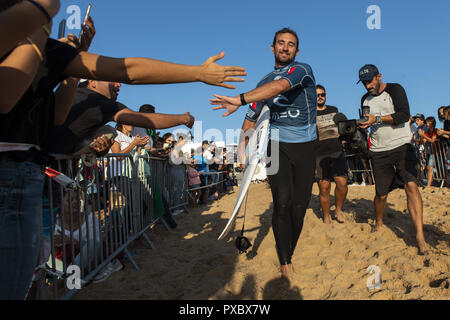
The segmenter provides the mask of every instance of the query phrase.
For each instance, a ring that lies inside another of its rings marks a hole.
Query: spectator
[[[216,158],[216,152],[218,151],[216,148],[216,144],[212,141],[204,150],[204,156],[207,162],[209,175],[208,175],[210,183],[210,184],[214,185],[210,188],[210,193],[212,193],[216,201],[219,197],[218,187],[217,183],[219,182],[219,167],[218,163],[222,162],[221,161],[217,156]]]
[[[433,116],[426,119],[426,123],[428,130],[425,132],[419,129],[419,134],[422,138],[425,144],[426,151],[427,155],[427,162],[428,180],[427,189],[431,188],[433,180],[433,170],[435,167],[435,161],[436,149],[434,144],[437,139],[436,120]]]
[[[438,130],[438,135],[442,138],[446,139],[447,143],[449,141],[450,137],[450,106],[447,106],[444,110],[444,128],[440,130]]]
[[[130,125],[124,125],[118,124],[116,127],[118,134],[119,135],[115,138],[115,142],[111,148],[111,152],[117,154],[123,153],[124,154],[131,154],[135,152],[139,152],[139,148],[145,147],[149,140],[149,136],[141,137],[138,136],[133,138],[130,133],[133,131],[134,127]]]
[[[51,157],[40,151],[54,123],[58,123],[65,114],[60,110],[67,110],[71,87],[75,79],[69,79],[54,92],[53,90],[65,77],[60,73],[81,50],[86,50],[88,46],[82,48],[71,42],[78,38],[65,39],[65,43],[51,39],[45,44],[48,35],[39,29],[39,32],[31,36],[28,44],[19,44],[8,54],[0,58],[1,67],[19,70],[15,64],[18,60],[25,68],[25,76],[18,79],[15,75],[21,76],[21,72],[9,76],[2,73],[0,77],[13,87],[9,88],[2,83],[2,88],[9,94],[2,96],[0,119],[1,172],[2,180],[13,182],[10,186],[0,185],[0,193],[4,192],[3,187],[10,191],[14,184],[14,196],[0,199],[0,208],[10,208],[14,214],[20,213],[20,218],[13,221],[0,220],[0,242],[4,247],[0,251],[0,269],[4,271],[0,275],[0,299],[24,299],[30,286],[34,268],[38,261],[39,243],[39,209],[41,205],[44,177],[42,168],[51,162]],[[91,29],[78,44],[90,44],[95,33],[92,20],[90,20]],[[15,3],[14,1],[3,1],[1,9],[5,10]],[[22,202],[9,202],[18,197]],[[33,85],[23,86],[28,80]],[[7,215],[8,211],[2,210],[0,214]],[[25,88],[23,96],[18,92]],[[33,68],[37,67],[40,71],[36,73]],[[36,65],[36,57],[39,58]]]
[[[2,246],[0,255],[0,299],[24,299],[30,285],[39,250],[39,212],[41,205],[44,177],[42,168],[51,163],[51,157],[41,151],[48,141],[55,123],[57,106],[55,102],[54,88],[67,77],[82,78],[138,84],[155,84],[201,82],[233,89],[227,82],[244,81],[235,77],[246,75],[243,68],[219,66],[216,62],[224,57],[224,52],[209,59],[201,66],[186,66],[150,59],[136,58],[114,59],[79,51],[71,46],[52,39],[47,39],[50,33],[39,30],[34,33],[27,42],[17,44],[10,53],[0,58],[2,75],[0,81],[3,91],[9,94],[2,96],[0,107],[0,122],[1,162],[0,171],[1,181],[9,183],[0,185],[0,193],[13,195],[0,199],[0,207],[10,209],[0,212],[3,215],[20,213],[21,218],[11,221],[0,219],[0,242]],[[13,76],[5,76],[4,71],[12,70],[10,63],[23,63],[23,72],[17,73],[19,80],[14,80]],[[17,4],[17,0],[3,0],[0,14]],[[183,122],[188,123],[192,120],[187,114]],[[23,199],[19,202],[14,202],[16,198]],[[127,119],[134,118],[128,114]],[[63,145],[69,143],[62,140]]]
[[[428,131],[427,130],[425,124],[425,117],[424,115],[419,113],[414,116],[413,119],[417,129],[414,133],[413,131],[413,136],[412,141],[416,144],[414,145],[419,145],[423,142],[421,137],[419,134],[419,130],[421,130],[424,132]]]
[[[194,158],[193,160],[192,158],[191,163],[188,167],[189,185],[189,189],[196,189],[201,187],[201,183],[200,176],[203,172],[198,172],[197,170],[197,166],[195,165]],[[192,202],[193,206],[197,206],[199,197],[201,193],[201,191],[199,190],[195,190],[191,192],[192,198]]]
[[[133,111],[129,109],[124,105],[116,101],[119,95],[121,84],[118,83],[88,80],[82,82],[76,92],[75,101],[64,124],[55,128],[51,142],[48,146],[48,151],[52,153],[67,154],[71,154],[76,153],[90,143],[97,136],[97,130],[110,121],[114,121],[118,123],[140,127],[155,128],[167,128],[184,124],[188,126],[192,126],[195,120],[188,112],[183,115],[170,115],[151,113],[142,113]]]
[[[2,56],[17,45],[17,43],[24,40],[29,36],[37,32],[42,32],[41,28],[46,28],[45,32],[48,33],[47,30],[51,30],[52,19],[58,12],[60,8],[60,0],[37,0],[33,1],[11,0],[6,1],[1,1],[0,6],[0,56]]]
[[[443,106],[438,109],[438,118],[440,122],[444,122],[446,120],[445,117],[445,108],[447,107]]]
[[[210,180],[208,176],[209,170],[208,166],[207,161],[204,155],[204,151],[208,148],[209,143],[208,141],[204,141],[201,148],[199,148],[193,158],[197,166],[197,170],[200,174],[201,184],[202,187],[209,185]],[[203,189],[202,190],[201,199],[199,203],[200,204],[207,204],[208,200],[209,192],[209,188],[205,188]]]
[[[174,140],[174,145],[170,154],[170,159],[171,163],[177,165],[186,164],[190,164],[191,162],[191,158],[190,158],[188,153],[185,154],[182,149],[186,144],[187,140],[185,135],[181,134],[178,135],[178,140],[175,142]]]
[[[140,137],[149,136],[150,138],[148,144],[146,145],[144,149],[149,152],[154,152],[157,150],[154,147],[157,135],[156,130],[154,129],[150,129],[135,127],[133,130],[132,135],[135,136],[139,135]],[[154,106],[149,104],[145,104],[140,107],[139,111],[140,113],[153,114],[155,113],[155,108]]]

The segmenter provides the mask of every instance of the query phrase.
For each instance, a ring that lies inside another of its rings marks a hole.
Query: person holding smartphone
[[[51,30],[39,28],[27,40],[20,43],[14,41],[22,41],[20,37],[12,42],[11,51],[0,57],[1,70],[0,79],[0,88],[9,94],[2,96],[0,108],[0,268],[0,300],[16,299],[25,299],[30,285],[39,252],[40,234],[39,211],[41,207],[44,181],[44,169],[53,159],[43,150],[49,140],[55,125],[62,122],[64,114],[59,116],[54,89],[64,80],[71,77],[135,84],[157,84],[198,82],[230,88],[235,88],[226,82],[241,82],[246,74],[244,68],[222,66],[215,63],[224,57],[224,53],[208,59],[203,65],[197,66],[182,65],[146,58],[111,58],[85,52],[53,39],[48,39]],[[3,0],[0,9],[0,15],[17,5],[18,0]],[[53,13],[46,12],[47,20],[51,27]],[[184,115],[185,122],[189,124],[192,119]]]

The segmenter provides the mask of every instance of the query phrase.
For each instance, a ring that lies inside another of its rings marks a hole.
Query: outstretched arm
[[[129,109],[124,109],[116,114],[113,120],[120,124],[134,125],[132,126],[151,129],[165,129],[175,127],[181,125],[185,125],[191,129],[194,124],[195,118],[187,112],[186,114],[180,115],[176,115],[160,114],[156,113],[152,114],[148,114],[136,112]]]
[[[48,18],[45,13],[29,1],[24,1],[5,10],[0,13],[0,56],[4,55],[21,41],[25,40],[29,36],[45,25],[49,23]],[[48,14],[51,19],[56,15],[60,8],[60,0],[35,0],[35,2],[43,8]]]
[[[244,99],[247,104],[267,100],[277,96],[291,89],[291,84],[285,79],[281,79],[279,80],[273,81],[244,94]],[[217,99],[210,99],[211,105],[215,105],[219,106],[212,109],[215,110],[225,109],[228,111],[222,116],[226,117],[237,111],[242,105],[241,96],[233,97],[224,96],[218,95],[214,95]]]
[[[112,58],[84,52],[80,52],[80,54],[69,64],[64,73],[66,76],[130,84],[157,84],[180,83],[195,82],[199,81],[207,84],[225,87],[231,89],[236,88],[224,82],[241,82],[245,80],[237,77],[246,75],[245,71],[242,67],[224,66],[218,65],[216,62],[224,57],[224,52],[216,56],[209,58],[203,65],[199,66],[183,65],[151,59],[145,58]]]

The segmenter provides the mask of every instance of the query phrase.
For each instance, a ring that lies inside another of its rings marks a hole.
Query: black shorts
[[[345,155],[343,152],[332,155],[317,155],[316,160],[316,180],[322,180],[333,181],[335,177],[344,177],[344,178],[348,177],[348,167]]]
[[[415,152],[414,147],[409,144],[407,144],[393,150],[381,152],[369,152],[369,155],[372,161],[373,170],[375,181],[377,196],[386,196],[392,191],[398,188],[403,188],[409,182],[414,182],[418,185],[417,176],[417,167],[418,161]]]

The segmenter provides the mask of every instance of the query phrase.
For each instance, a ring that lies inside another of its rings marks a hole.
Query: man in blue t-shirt
[[[270,108],[271,116],[271,146],[275,140],[279,145],[279,169],[277,173],[269,177],[274,202],[273,223],[273,229],[276,241],[276,247],[281,267],[282,276],[289,279],[293,271],[292,258],[303,227],[303,223],[306,211],[310,203],[315,172],[315,162],[317,131],[316,119],[317,113],[317,103],[316,82],[311,68],[308,64],[296,62],[295,59],[299,52],[299,40],[296,32],[288,28],[284,28],[276,33],[271,49],[275,57],[275,69],[261,80],[256,89],[236,97],[230,97],[215,95],[216,99],[211,99],[211,104],[216,105],[215,110],[226,109],[224,116],[228,116],[244,105],[251,104],[246,117],[243,127],[244,132],[255,128],[257,120],[265,104]],[[272,148],[269,145],[268,156]]]

